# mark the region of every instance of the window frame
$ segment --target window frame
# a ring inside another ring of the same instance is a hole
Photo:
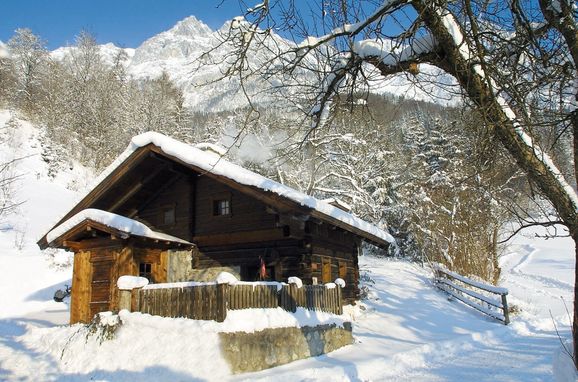
[[[170,227],[170,226],[174,226],[177,224],[177,220],[176,211],[177,213],[176,203],[171,203],[173,204],[166,204],[161,206],[160,209],[160,216],[159,218],[160,222],[159,226]],[[165,220],[167,212],[171,212],[172,211],[173,222],[168,222]]]
[[[150,283],[154,283],[153,276],[153,263],[144,261],[142,261],[138,263],[138,269],[139,277],[143,277],[148,279]],[[147,272],[147,265],[149,269]],[[141,269],[144,268],[144,270]]]
[[[213,218],[231,217],[233,215],[233,211],[232,196],[230,192],[225,192],[223,193],[219,193],[212,196],[211,201],[211,214]],[[226,203],[226,208],[223,209],[227,212],[222,214],[223,207],[220,203]]]

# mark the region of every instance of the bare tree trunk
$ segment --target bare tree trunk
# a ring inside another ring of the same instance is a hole
[[[550,201],[568,228],[577,248],[578,244],[578,220],[576,206],[568,192],[561,183],[559,177],[546,164],[538,151],[524,140],[510,116],[506,114],[504,107],[498,100],[494,93],[491,82],[476,71],[474,65],[463,57],[454,39],[448,30],[437,7],[427,1],[415,0],[413,4],[438,42],[440,48],[438,62],[440,67],[455,77],[468,95],[469,99],[475,103],[486,119],[487,124],[494,130],[495,134],[519,165]],[[575,367],[578,367],[578,310],[578,248],[576,258],[575,280],[574,315],[572,329]],[[575,111],[572,118],[574,137],[574,151],[575,171],[578,163],[577,152],[578,118]],[[578,41],[573,33],[570,38],[572,44],[570,53],[578,53]],[[578,61],[578,55],[572,54]]]

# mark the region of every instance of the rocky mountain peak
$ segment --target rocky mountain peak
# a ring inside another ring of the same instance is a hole
[[[201,37],[209,37],[213,32],[208,26],[201,21],[197,19],[194,15],[192,15],[180,21],[173,27],[167,32],[172,33],[176,35],[194,37],[196,36]]]

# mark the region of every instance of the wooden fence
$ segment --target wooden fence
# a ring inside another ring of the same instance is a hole
[[[330,289],[323,285],[305,285],[299,288],[294,284],[285,285],[279,284],[268,285],[247,283],[238,285],[218,284],[209,284],[180,287],[162,287],[162,284],[155,284],[155,288],[133,289],[131,300],[131,310],[166,317],[181,317],[204,320],[224,321],[228,310],[255,308],[275,308],[279,307],[294,313],[298,307],[338,314],[342,314],[342,290],[338,285]]]
[[[506,325],[510,323],[507,299],[508,290],[491,285],[475,281],[448,270],[438,264],[434,264],[435,284],[439,288],[458,300],[491,317],[502,322]]]

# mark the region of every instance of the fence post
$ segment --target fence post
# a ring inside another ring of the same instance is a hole
[[[229,285],[225,283],[218,283],[216,291],[216,322],[222,322],[225,320],[227,313],[227,290]]]
[[[510,323],[509,314],[509,310],[507,302],[507,297],[506,299],[507,294],[502,294],[501,296],[503,309],[504,315],[504,321],[505,325],[508,325]]]
[[[131,290],[120,289],[118,290],[119,294],[119,298],[118,309],[119,311],[125,309],[129,311],[132,311],[131,302]]]
[[[337,292],[337,310],[336,314],[341,315],[343,314],[342,292],[342,289],[340,285],[338,285],[336,286]]]
[[[297,299],[298,289],[296,284],[295,283],[291,283],[290,285],[289,283],[289,288],[288,293],[289,291],[289,296],[288,306],[291,312],[296,312],[297,306]]]

